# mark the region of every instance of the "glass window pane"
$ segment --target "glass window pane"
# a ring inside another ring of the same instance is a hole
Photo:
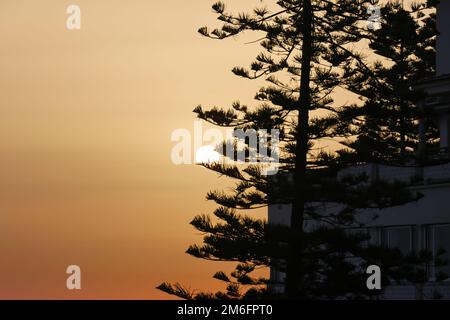
[[[363,228],[353,228],[351,229],[346,229],[345,232],[350,236],[360,236],[364,238],[366,238],[369,236],[368,231],[367,229]],[[368,243],[368,239],[367,239],[365,240],[364,240],[359,243],[361,247],[367,247]]]
[[[369,229],[369,234],[370,238],[369,242],[371,245],[375,245],[377,246],[381,245],[380,239],[379,236],[378,229],[374,228],[370,228],[372,229]]]
[[[436,226],[434,235],[435,239],[435,247],[434,249],[436,254],[440,249],[441,249],[445,250],[445,254],[441,255],[440,258],[448,260],[450,263],[450,226]],[[446,266],[440,267],[436,271],[444,272],[444,273],[450,277],[450,266],[447,264]]]
[[[411,229],[408,227],[403,227],[401,228],[393,228],[387,229],[387,235],[388,239],[387,243],[389,248],[398,248],[403,254],[407,254],[411,252]]]

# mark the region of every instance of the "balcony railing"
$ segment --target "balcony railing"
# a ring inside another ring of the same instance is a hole
[[[366,174],[370,180],[383,180],[391,182],[398,181],[404,182],[411,185],[426,184],[433,184],[437,183],[450,182],[450,163],[445,163],[436,165],[419,167],[417,166],[392,166],[376,164],[362,164],[357,166],[353,166],[340,171],[339,176],[354,175]]]
[[[450,152],[448,147],[442,148],[439,147],[435,148],[428,148],[426,153],[426,157],[428,161],[443,161],[450,160]]]

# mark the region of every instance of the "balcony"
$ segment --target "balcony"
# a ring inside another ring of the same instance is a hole
[[[371,181],[382,180],[390,182],[399,181],[404,182],[410,185],[421,185],[436,184],[450,182],[450,163],[445,163],[436,165],[419,167],[415,166],[392,166],[377,164],[363,164],[346,168],[339,173],[339,176],[366,174]]]
[[[426,160],[431,163],[435,163],[439,162],[448,161],[450,160],[450,151],[448,147],[438,147],[436,148],[428,148],[426,154]]]

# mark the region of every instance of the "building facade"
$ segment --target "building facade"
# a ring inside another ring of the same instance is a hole
[[[384,210],[368,210],[362,215],[367,215],[367,222],[363,228],[354,228],[359,232],[365,232],[369,234],[371,243],[391,248],[399,248],[403,253],[416,252],[425,249],[436,255],[441,248],[447,252],[441,257],[450,260],[450,165],[448,161],[450,157],[449,149],[450,145],[450,60],[450,33],[449,29],[450,13],[450,0],[442,0],[438,6],[437,13],[437,24],[440,34],[437,39],[437,73],[435,77],[423,80],[411,89],[425,91],[427,98],[419,102],[418,107],[423,109],[425,113],[432,117],[440,131],[440,148],[431,154],[426,150],[424,121],[420,121],[419,128],[421,142],[418,153],[434,158],[434,164],[424,166],[396,167],[374,164],[364,164],[346,169],[340,174],[348,175],[365,173],[371,180],[382,179],[390,181],[398,180],[406,182],[412,192],[418,192],[424,196],[418,201]],[[409,284],[395,285],[385,288],[382,298],[387,299],[431,299],[439,297],[450,300],[450,278],[445,281],[436,281],[436,274],[441,271],[450,275],[450,264],[439,268],[429,264],[427,268],[428,282],[421,288]],[[269,223],[276,224],[289,225],[290,217],[290,205],[271,205],[268,212]],[[283,284],[284,274],[272,269],[271,280],[276,284],[272,286],[272,290],[279,291],[283,290]],[[369,219],[375,214],[379,217],[375,220]]]

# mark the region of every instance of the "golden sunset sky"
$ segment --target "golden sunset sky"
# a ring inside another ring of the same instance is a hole
[[[79,298],[94,299],[156,299],[169,297],[154,288],[163,281],[178,281],[195,288],[214,290],[222,286],[210,276],[223,265],[193,258],[183,253],[189,244],[201,241],[201,236],[188,224],[195,214],[210,213],[215,206],[203,198],[208,190],[227,186],[213,173],[194,165],[175,166],[171,161],[171,133],[178,128],[193,130],[194,115],[191,111],[197,104],[227,106],[237,99],[250,104],[259,84],[235,77],[230,71],[234,66],[248,65],[259,50],[258,44],[244,44],[257,38],[255,34],[221,42],[205,39],[197,33],[197,27],[218,25],[210,8],[213,1],[95,0],[62,1],[58,0],[2,0],[0,7],[0,299],[53,299]],[[66,267],[71,264],[80,265],[82,272],[82,291],[66,290]],[[66,7],[71,4],[80,5],[82,14],[81,30],[68,31],[66,27]],[[259,0],[245,2],[232,0],[230,9],[252,8]]]

